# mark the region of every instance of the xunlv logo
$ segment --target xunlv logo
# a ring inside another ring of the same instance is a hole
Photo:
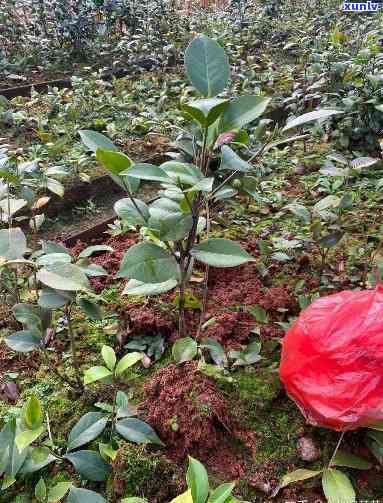
[[[381,3],[374,2],[370,0],[366,1],[368,2],[360,3],[352,3],[344,2],[343,5],[343,11],[346,12],[376,12],[383,7]]]

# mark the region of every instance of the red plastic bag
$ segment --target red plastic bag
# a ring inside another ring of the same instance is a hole
[[[355,291],[345,291],[318,299],[302,312],[289,330],[283,342],[280,376],[289,396],[295,401],[309,423],[334,429],[339,431],[355,429],[362,426],[369,426],[383,420],[383,286],[379,285],[375,290]]]

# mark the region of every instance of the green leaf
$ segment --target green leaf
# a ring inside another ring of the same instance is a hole
[[[251,95],[238,97],[231,101],[225,111],[221,119],[220,131],[223,132],[231,131],[240,129],[249,124],[255,120],[264,113],[271,99],[259,96]]]
[[[201,462],[189,456],[189,464],[186,477],[188,486],[191,490],[193,501],[193,503],[205,503],[209,493],[209,486],[208,475],[205,468]]]
[[[142,360],[143,356],[143,353],[137,352],[133,352],[126,354],[118,363],[115,370],[115,372],[116,376],[120,376],[123,372],[134,365],[138,362]]]
[[[9,216],[13,216],[15,214],[21,209],[27,205],[27,201],[24,199],[9,199],[9,214],[8,211],[8,199],[3,199],[5,200],[0,201],[0,209],[2,210],[3,216],[7,217],[6,218],[5,221],[7,221]],[[3,214],[5,213],[6,215]]]
[[[187,214],[178,213],[165,218],[156,218],[155,216],[151,216],[148,223],[148,227],[156,232],[161,241],[179,241],[186,237],[192,228],[193,223],[192,214]]]
[[[333,195],[329,195],[317,202],[313,207],[315,212],[319,213],[330,208],[336,208],[339,204],[340,200],[338,196]]]
[[[209,499],[209,503],[225,503],[227,499],[232,493],[235,487],[235,483],[226,483],[222,484],[214,490],[213,494],[211,495]]]
[[[186,104],[182,104],[181,108],[183,112],[190,116],[198,122],[203,128],[207,128],[217,120],[219,116],[221,116],[224,111],[229,104],[228,100],[219,99],[215,98],[209,98],[211,99],[206,99],[194,101]]]
[[[222,151],[222,155],[220,169],[223,170],[237,171],[244,172],[248,172],[254,169],[249,163],[245,161],[228,146],[224,145],[221,150]]]
[[[360,157],[351,161],[351,167],[354,169],[360,169],[364,168],[369,167],[375,164],[379,161],[379,159],[368,157]]]
[[[146,223],[149,218],[149,210],[146,204],[142,201],[138,199],[134,199],[134,204],[130,198],[124,198],[117,201],[114,206],[114,209],[117,215],[125,222],[130,225],[138,225],[142,226],[147,224]]]
[[[172,350],[172,354],[174,359],[177,363],[181,363],[193,360],[197,354],[197,342],[190,337],[186,337],[176,341],[173,345]]]
[[[129,402],[127,395],[123,392],[122,391],[118,391],[116,396],[117,416],[118,419],[126,417],[130,417],[136,415],[137,413],[137,409],[133,406],[130,405]]]
[[[69,434],[68,439],[67,451],[70,451],[90,442],[96,438],[102,433],[106,426],[108,419],[102,412],[89,412],[82,416],[80,419],[72,429]]]
[[[52,178],[47,178],[46,181],[46,186],[49,191],[55,194],[60,197],[63,197],[65,189],[63,184],[57,180],[56,180]]]
[[[16,435],[15,440],[16,445],[20,453],[27,447],[31,444],[45,431],[45,426],[41,426],[35,429],[26,430],[21,432]]]
[[[268,321],[268,316],[266,311],[260,306],[256,305],[249,309],[250,314],[254,316],[257,322],[262,323],[267,323]]]
[[[306,113],[302,115],[287,122],[286,126],[282,130],[282,132],[289,130],[295,127],[301,126],[309,122],[326,119],[334,115],[338,114],[342,114],[345,112],[341,111],[328,109],[317,110],[312,112]]]
[[[163,183],[168,183],[166,184],[172,183],[172,181],[161,168],[155,165],[144,163],[136,163],[133,167],[129,169],[129,176],[135,178],[151,181],[155,181]]]
[[[113,248],[111,246],[107,245],[92,245],[94,246],[89,246],[87,247],[80,253],[78,257],[81,258],[85,258],[89,257],[95,253],[100,252],[113,252]]]
[[[188,78],[199,93],[206,97],[213,97],[222,92],[226,87],[228,83],[230,75],[230,70],[228,58],[223,48],[215,41],[205,36],[201,36],[196,38],[190,43],[185,52],[185,65]]]
[[[170,503],[194,503],[193,500],[191,491],[190,489],[173,499]]]
[[[40,478],[40,479],[36,486],[35,487],[35,496],[37,500],[43,503],[45,503],[46,498],[47,494],[47,490],[46,485],[43,478]]]
[[[0,230],[0,257],[3,257],[9,260],[18,259],[23,257],[27,250],[27,243],[25,235],[20,228],[13,228],[9,229],[4,229]]]
[[[124,295],[146,295],[144,296],[153,295],[157,295],[171,290],[177,286],[177,280],[173,279],[160,283],[144,283],[133,279],[129,280],[122,293]]]
[[[78,291],[90,289],[90,285],[86,276],[78,266],[71,264],[56,264],[41,270],[37,274],[38,281],[51,288],[57,290]]]
[[[285,207],[295,215],[303,220],[306,224],[310,223],[311,219],[311,215],[309,211],[309,210],[306,209],[306,207],[297,203],[293,203],[288,205]]]
[[[36,263],[39,267],[50,266],[54,264],[61,263],[70,263],[71,261],[71,256],[65,253],[53,253],[49,254],[43,255],[37,259]]]
[[[304,469],[298,469],[294,471],[286,474],[282,477],[280,484],[280,488],[286,487],[289,484],[301,481],[315,477],[322,473],[322,470],[316,471]]]
[[[84,274],[89,277],[95,277],[104,276],[108,275],[107,271],[101,266],[93,263],[87,258],[82,258],[77,261],[76,265],[80,270]]]
[[[52,289],[45,288],[40,292],[40,296],[38,300],[38,305],[45,309],[56,309],[62,307],[67,304],[71,300],[66,296],[62,295],[58,292]]]
[[[210,193],[213,189],[214,178],[212,177],[208,177],[210,178],[204,178],[202,179],[193,186],[185,191],[186,192],[200,192],[198,191],[206,192]]]
[[[40,402],[38,398],[35,394],[33,394],[29,399],[25,405],[23,409],[23,414],[22,416],[23,422],[28,429],[34,430],[38,428],[42,425],[44,419],[42,410]]]
[[[90,490],[79,488],[71,487],[70,492],[66,501],[66,503],[106,503],[106,500],[101,496],[95,492]]]
[[[7,463],[4,469],[5,474],[13,479],[20,470],[23,465],[28,453],[28,449],[26,449],[20,453],[16,445],[15,440],[16,434],[19,433],[19,429],[16,423],[16,419],[13,418],[7,422],[3,428],[0,432],[0,444],[1,448],[6,448],[8,453]],[[3,482],[3,488],[4,486],[4,480]]]
[[[128,498],[124,498],[122,501],[121,499],[121,503],[148,503],[148,500],[136,497],[130,497]]]
[[[321,238],[318,242],[321,247],[326,248],[330,248],[336,246],[340,241],[344,235],[344,232],[340,231],[336,231]]]
[[[347,452],[342,450],[338,450],[335,456],[332,460],[331,465],[336,466],[343,466],[357,469],[366,470],[372,468],[372,463],[356,455]]]
[[[64,458],[69,460],[73,465],[77,472],[84,478],[91,481],[97,481],[101,482],[106,481],[111,471],[111,466],[104,461],[98,452],[87,450],[83,450],[64,455]]]
[[[51,454],[47,448],[41,447],[35,448],[29,448],[24,451],[25,460],[20,471],[21,474],[27,474],[34,473],[40,470],[49,464],[57,460],[57,458]]]
[[[215,340],[208,338],[204,338],[200,347],[208,350],[212,359],[216,365],[221,366],[226,366],[228,362],[225,352],[221,344]]]
[[[330,468],[332,469],[325,469],[323,472],[322,481],[322,485],[324,493],[329,503],[337,503],[341,501],[345,503],[355,501],[355,497],[356,497],[354,489],[348,477],[343,473],[343,472]]]
[[[107,170],[116,175],[120,175],[124,171],[128,169],[132,166],[133,162],[128,156],[123,153],[119,152],[115,150],[111,150],[99,148],[97,148],[96,153],[96,158]]]
[[[101,354],[107,367],[112,371],[114,370],[116,363],[116,356],[115,352],[113,348],[105,345],[103,345],[101,350]]]
[[[183,186],[193,186],[203,179],[203,175],[200,169],[196,166],[192,164],[182,162],[174,161],[167,161],[160,166],[163,171],[167,174],[172,181],[172,183]]]
[[[25,303],[20,303],[14,305],[12,309],[14,316],[16,320],[23,324],[23,326],[29,329],[37,329],[41,328],[41,324],[40,309],[36,306],[31,304]]]
[[[179,272],[177,263],[174,257],[162,248],[152,243],[144,242],[131,247],[123,257],[117,277],[127,277],[146,283],[162,283],[172,279],[178,278]]]
[[[111,371],[105,367],[103,366],[94,366],[85,371],[84,376],[84,384],[86,385],[113,375]]]
[[[88,317],[93,320],[102,320],[103,318],[103,313],[101,308],[100,305],[93,301],[88,299],[82,298],[78,299],[78,303],[81,308]]]
[[[244,250],[235,242],[221,238],[212,238],[194,246],[191,251],[191,255],[196,259],[211,266],[218,267],[231,267],[240,265],[250,261],[256,260]]]
[[[116,147],[111,140],[104,135],[95,131],[87,130],[80,130],[79,132],[82,141],[88,149],[95,153],[96,153],[97,149],[101,149],[111,151],[116,151],[118,147]]]
[[[164,445],[150,425],[138,419],[134,418],[128,418],[117,421],[116,426],[116,430],[121,436],[127,440],[140,444],[145,444],[150,443],[162,446]]]
[[[99,443],[99,452],[103,459],[107,461],[108,459],[115,460],[117,456],[118,450],[113,449],[113,447],[109,444]]]
[[[63,498],[64,498],[67,493],[72,486],[72,482],[61,482],[52,487],[48,492],[48,500],[47,498],[48,503],[57,503]]]

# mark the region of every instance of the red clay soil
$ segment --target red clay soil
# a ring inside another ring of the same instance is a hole
[[[265,338],[272,337],[281,337],[285,334],[282,329],[273,322],[282,319],[278,309],[287,309],[290,315],[298,313],[298,307],[296,299],[289,286],[281,286],[268,288],[264,286],[258,272],[256,263],[252,262],[236,268],[210,268],[209,279],[209,293],[206,320],[215,317],[215,322],[202,334],[220,342],[224,347],[237,349],[242,345],[248,343],[255,325],[255,319],[245,308],[258,305],[266,310],[272,322],[261,327],[261,336]],[[128,306],[125,312],[119,314],[126,320],[127,336],[147,334],[160,334],[173,340],[177,338],[177,327],[172,316],[159,310],[154,300],[146,303]],[[98,244],[102,242],[114,248],[112,252],[101,252],[92,256],[92,261],[106,269],[110,275],[91,279],[92,287],[98,292],[113,283],[124,253],[137,242],[137,233],[128,234],[103,240],[101,237],[88,244]],[[199,311],[187,311],[186,320],[189,333],[195,333],[198,325]],[[256,242],[252,241],[242,244],[252,255],[257,256],[259,252],[256,247]],[[71,250],[75,257],[87,246],[79,241]],[[198,298],[202,298],[201,285],[196,286],[191,283],[190,287]],[[172,292],[161,297],[165,304],[169,304],[173,299],[176,293]],[[274,274],[277,270],[275,266],[270,273]]]
[[[214,468],[216,472],[231,478],[238,478],[243,476],[245,472],[245,460],[237,455],[233,446],[233,439],[241,440],[247,447],[253,448],[254,441],[251,433],[240,431],[230,413],[228,403],[213,381],[200,373],[195,362],[189,362],[182,366],[170,365],[158,371],[149,383],[145,385],[146,400],[140,407],[140,412],[145,416],[145,420],[155,429],[167,447],[166,455],[174,461],[182,461],[189,454]]]
[[[36,353],[27,354],[19,353],[15,353],[6,346],[5,343],[0,343],[0,381],[6,373],[11,372],[22,372],[26,375],[31,375],[38,369],[39,365],[39,355]]]

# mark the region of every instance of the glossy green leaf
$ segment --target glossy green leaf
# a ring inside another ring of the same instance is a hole
[[[228,100],[213,98],[209,99],[197,100],[192,102],[183,104],[181,107],[183,112],[184,112],[195,120],[204,128],[206,128],[215,122],[222,114],[225,110],[229,103]]]
[[[304,469],[298,469],[294,471],[289,473],[288,473],[283,476],[281,480],[280,485],[281,488],[285,487],[290,484],[293,483],[309,479],[317,476],[322,473],[322,470],[316,471]]]
[[[48,495],[47,502],[50,503],[57,503],[62,499],[63,499],[68,492],[72,486],[72,482],[60,482],[48,490]]]
[[[235,487],[235,483],[225,483],[223,484],[222,484],[214,490],[208,501],[208,503],[225,503],[231,494]]]
[[[85,371],[84,376],[84,383],[85,385],[90,384],[99,380],[112,376],[112,372],[110,370],[103,366],[94,366]]]
[[[108,419],[102,412],[89,412],[82,416],[69,433],[67,447],[67,451],[70,451],[90,442],[99,436],[105,429]]]
[[[286,126],[282,130],[283,132],[291,129],[297,127],[299,127],[310,122],[326,119],[334,115],[338,114],[342,114],[345,112],[341,111],[328,109],[317,110],[312,112],[306,113],[287,122]]]
[[[193,360],[197,354],[197,342],[190,337],[186,337],[176,341],[173,345],[172,350],[172,354],[174,359],[177,363],[181,363]]]
[[[144,422],[138,419],[134,418],[128,418],[117,421],[116,426],[116,430],[121,436],[127,440],[140,444],[145,444],[150,443],[162,446],[164,445],[156,433],[151,426]]]
[[[161,168],[155,165],[144,163],[136,163],[133,167],[129,169],[129,177],[138,178],[138,179],[152,181],[164,183],[172,183],[172,181]]]
[[[201,348],[208,350],[212,359],[216,365],[221,366],[226,366],[228,362],[227,359],[226,354],[221,344],[215,340],[210,338],[206,338],[202,340]]]
[[[45,503],[47,495],[47,490],[46,485],[43,478],[40,478],[39,482],[36,484],[35,489],[35,495],[36,499],[40,502]]]
[[[172,500],[171,501],[170,503],[193,503],[193,499],[192,494],[190,489],[187,490],[187,491],[178,496]]]
[[[109,459],[114,460],[115,460],[117,456],[118,450],[113,449],[113,447],[109,444],[107,444],[99,443],[99,450],[100,454],[104,460],[108,461]]]
[[[228,146],[224,145],[221,150],[222,152],[221,162],[220,169],[223,170],[237,171],[244,172],[248,172],[254,169],[249,163],[245,161]]]
[[[337,503],[341,501],[345,503],[349,503],[354,502],[356,497],[354,489],[347,475],[340,471],[330,468],[332,469],[325,469],[323,472],[322,481],[322,485],[324,493],[329,503]]]
[[[357,469],[366,470],[372,468],[372,463],[361,457],[351,453],[342,450],[338,450],[335,456],[332,460],[331,465],[336,466],[343,466]]]
[[[107,245],[94,245],[86,247],[78,256],[80,258],[85,258],[89,257],[95,253],[104,252],[109,252],[107,253],[113,252],[113,248],[111,246]]]
[[[127,277],[146,283],[162,283],[178,277],[178,266],[175,258],[162,248],[152,243],[144,242],[131,247],[123,257],[117,277]]]
[[[38,305],[43,308],[48,309],[56,309],[64,306],[71,300],[66,296],[62,295],[58,292],[52,289],[44,288],[40,293],[38,301]]]
[[[116,363],[116,356],[115,352],[113,348],[105,345],[103,345],[101,350],[101,354],[103,358],[105,363],[109,370],[113,371],[115,367]]]
[[[124,198],[117,201],[114,206],[114,210],[119,217],[129,225],[138,225],[142,226],[145,225],[149,217],[149,210],[146,204],[142,201],[138,199],[134,199],[134,204],[130,198]]]
[[[203,179],[204,177],[200,169],[196,166],[192,164],[182,162],[174,161],[167,161],[160,166],[163,171],[169,176],[173,183],[183,186],[193,186]]]
[[[201,462],[189,456],[189,464],[186,477],[188,486],[192,492],[193,503],[205,503],[209,493],[209,483],[207,471]]]
[[[22,230],[18,228],[4,229],[0,230],[0,256],[9,260],[18,259],[23,257],[27,250],[27,244],[26,237]]]
[[[221,119],[220,131],[223,132],[238,130],[251,123],[263,114],[270,102],[270,98],[253,95],[248,95],[246,96],[241,96],[234,99],[230,102]]]
[[[89,289],[90,285],[86,276],[79,267],[73,264],[56,264],[41,270],[37,274],[37,279],[42,283],[50,288],[57,290],[78,291]]]
[[[106,503],[105,499],[97,493],[93,491],[81,488],[71,487],[66,503]]]
[[[44,417],[43,414],[40,402],[38,397],[33,393],[24,406],[22,416],[23,422],[28,429],[34,430],[38,428],[42,425]]]
[[[177,280],[173,279],[160,283],[144,283],[133,279],[129,280],[122,293],[124,295],[143,295],[147,296],[154,295],[158,295],[166,292],[171,290],[177,286]]]
[[[215,41],[205,36],[201,36],[196,38],[190,43],[185,52],[185,65],[188,78],[199,93],[206,97],[213,97],[222,92],[228,84],[230,73],[228,58],[223,48]]]
[[[98,452],[87,450],[80,450],[63,456],[71,462],[78,473],[84,478],[91,481],[102,482],[107,480],[112,468],[102,458]]]
[[[15,442],[19,452],[21,452],[27,447],[31,444],[45,431],[45,427],[44,426],[40,426],[39,428],[33,429],[23,431],[17,434],[15,438]]]
[[[109,138],[102,134],[98,132],[89,130],[80,130],[79,132],[82,141],[89,150],[96,153],[97,149],[100,149],[112,151],[117,151],[117,148]]]
[[[125,371],[129,368],[136,364],[137,362],[141,361],[143,357],[143,353],[137,352],[133,352],[126,354],[123,358],[119,360],[115,369],[115,372],[116,376],[119,376]]]
[[[110,150],[99,148],[97,148],[96,153],[96,158],[107,170],[116,175],[120,175],[124,171],[128,169],[133,165],[133,161],[125,154],[114,150]]]
[[[232,267],[240,265],[250,261],[256,260],[244,250],[236,243],[233,241],[221,238],[211,238],[194,246],[191,251],[191,255],[196,259],[211,266],[218,267]]]

